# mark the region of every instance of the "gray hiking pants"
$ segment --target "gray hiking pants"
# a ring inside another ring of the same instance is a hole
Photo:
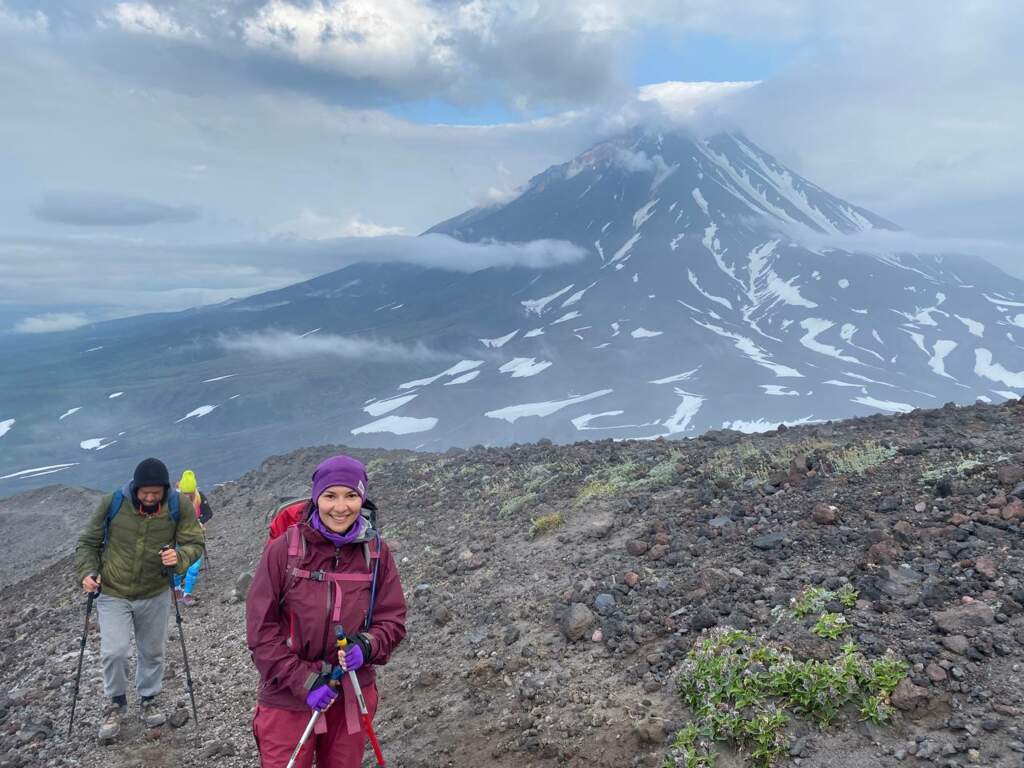
[[[149,599],[129,600],[100,594],[96,601],[97,613],[101,638],[101,660],[105,696],[112,697],[126,694],[129,663],[131,658],[131,638],[133,629],[137,649],[136,688],[140,697],[156,696],[162,688],[164,657],[168,635],[168,620],[171,596],[167,590]]]

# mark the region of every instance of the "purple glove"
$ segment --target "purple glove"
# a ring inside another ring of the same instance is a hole
[[[306,698],[306,702],[309,707],[314,710],[321,711],[325,710],[337,697],[339,693],[326,684],[321,684],[310,691]]]
[[[358,670],[363,665],[365,661],[363,649],[359,643],[353,642],[345,652],[344,657],[344,668],[346,672]]]

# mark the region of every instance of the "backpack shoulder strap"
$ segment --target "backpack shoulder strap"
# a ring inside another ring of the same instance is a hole
[[[297,565],[305,560],[307,548],[306,540],[299,529],[299,525],[295,524],[286,528],[283,535],[287,543],[287,558],[285,570],[285,579],[281,594],[280,601],[283,605],[286,593],[290,590],[296,579]]]
[[[374,528],[369,550],[372,564],[372,571],[370,597],[368,609],[363,626],[363,632],[368,631],[372,623],[375,604],[377,596],[378,580],[382,539],[379,531]]]
[[[113,492],[105,517],[103,531],[102,547],[105,548],[109,541],[109,529],[112,521],[119,511],[125,497],[124,488],[119,488]]]
[[[179,522],[180,516],[180,495],[178,491],[173,489],[169,491],[168,500],[168,505],[171,518],[176,525]]]

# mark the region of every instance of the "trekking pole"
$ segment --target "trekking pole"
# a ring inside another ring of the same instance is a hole
[[[311,716],[309,721],[299,741],[293,751],[287,764],[286,768],[293,768],[301,750],[313,732],[317,721],[322,714],[323,710],[315,710]],[[342,673],[340,666],[338,666],[333,669],[329,679],[328,684],[334,687],[340,680]]]
[[[361,718],[375,755],[377,765],[384,768],[385,763],[381,748],[375,733],[355,670],[349,670],[348,674],[356,697]],[[338,649],[343,651],[350,642],[341,625],[336,625],[336,640]]]
[[[185,643],[182,625],[182,619],[175,595],[174,575],[170,569],[165,567],[164,570],[169,577],[170,589],[170,598],[174,607],[176,617],[176,621],[185,669],[187,688],[190,698],[195,728],[198,736],[198,718],[193,686]],[[170,545],[165,545],[161,547],[161,552],[174,548]]]
[[[87,598],[83,633],[80,642],[80,652],[77,665],[77,669],[73,692],[73,697],[68,730],[68,736],[70,737],[72,732],[78,696],[84,655],[84,651],[86,646],[91,611],[97,592],[89,592]]]

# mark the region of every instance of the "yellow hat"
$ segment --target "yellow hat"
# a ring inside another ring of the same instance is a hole
[[[188,494],[196,493],[197,485],[196,478],[194,472],[191,470],[185,470],[182,475],[178,483],[178,490],[183,493]]]

